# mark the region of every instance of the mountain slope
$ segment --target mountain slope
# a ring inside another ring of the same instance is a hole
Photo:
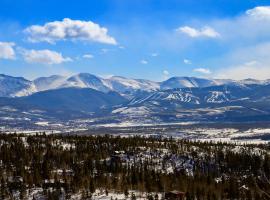
[[[37,91],[35,86],[33,83],[33,82],[27,80],[21,77],[14,77],[1,74],[0,75],[0,96],[3,97],[7,97],[24,96],[29,95]]]
[[[54,75],[49,77],[43,77],[35,79],[34,82],[38,90],[38,91],[42,91],[54,89],[65,88],[70,88],[74,87],[79,88],[91,88],[100,91],[104,92],[108,92],[110,89],[104,85],[102,79],[94,75],[86,73],[79,73],[81,74],[74,75],[70,77],[66,77]]]
[[[19,101],[25,104],[35,106],[39,108],[46,109],[70,110],[75,110],[84,112],[85,111],[89,112],[96,111],[104,107],[108,107],[124,103],[126,100],[117,93],[113,92],[104,93],[93,89],[87,88],[62,88],[64,89],[59,89],[40,92],[34,94],[30,96],[20,98]]]
[[[139,79],[131,79],[123,77],[118,76],[114,76],[106,79],[90,74],[86,73],[81,73],[70,77],[54,76],[37,78],[34,82],[39,92],[40,91],[61,88],[75,87],[82,88],[90,88],[98,90],[103,92],[114,91],[121,93],[130,93],[134,92],[138,90],[149,91],[154,91],[159,89],[159,83],[147,80]]]
[[[132,105],[140,103],[140,104],[147,101],[168,101],[182,103],[199,104],[206,105],[204,104],[232,103],[236,101],[247,101],[252,102],[263,101],[266,99],[270,98],[270,85],[261,85],[255,84],[251,85],[243,85],[238,83],[236,84],[232,84],[215,86],[198,88],[197,87],[189,88],[183,88],[163,90],[158,91],[144,94],[131,100],[130,103]]]
[[[42,91],[54,89],[61,88],[63,84],[66,80],[66,77],[57,75],[51,75],[53,76],[45,77],[40,77],[34,80],[33,83],[35,84],[37,91]]]
[[[189,87],[187,88],[202,87],[207,87],[215,85],[217,85],[218,84],[214,81],[209,79],[205,79],[192,77],[173,77],[161,83],[160,88],[162,90],[178,88],[184,88]]]
[[[76,87],[70,88],[63,88],[38,92],[29,96],[13,98],[0,98],[0,121],[2,124],[17,123],[24,125],[31,122],[48,120],[52,122],[63,118],[68,124],[70,120],[77,119],[91,121],[91,124],[118,123],[166,123],[191,121],[210,122],[224,122],[239,121],[243,122],[256,121],[265,121],[270,120],[270,85],[250,84],[251,85],[235,84],[230,85],[225,85],[197,88],[196,87],[190,88],[172,89],[160,91],[148,92],[140,90],[133,94],[136,97],[129,101],[122,96],[115,92],[109,92],[105,93],[89,88],[80,88]]]
[[[110,89],[104,85],[102,79],[94,75],[86,73],[81,73],[76,75],[75,75],[68,78],[66,84],[63,85],[63,87],[70,87],[87,88],[91,88],[99,91],[106,92],[110,91]]]
[[[164,122],[169,123],[173,122],[194,121],[244,121],[265,121],[270,119],[270,85],[249,85],[234,84],[230,85],[225,85],[200,88],[192,88],[172,89],[147,93],[133,99],[125,106],[112,111],[112,115],[116,116],[117,114],[119,119],[131,121],[135,123],[142,123],[143,120],[147,120],[150,123]]]
[[[125,99],[117,93],[113,92],[104,93],[93,89],[87,88],[64,88],[62,89],[50,90],[36,93],[32,95],[24,97],[15,98],[9,99],[11,98],[0,98],[0,105],[12,106],[17,109],[25,110],[30,109],[37,109],[49,111],[68,111],[91,112],[99,111],[103,108],[110,107],[121,104],[126,102],[126,99]]]

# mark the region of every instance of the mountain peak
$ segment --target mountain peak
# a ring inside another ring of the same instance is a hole
[[[227,79],[213,79],[193,77],[183,76],[184,77],[175,76],[177,77],[172,77],[162,82],[157,82],[144,79],[136,79],[128,78],[121,76],[113,76],[109,78],[102,78],[98,76],[88,73],[80,73],[67,77],[59,75],[54,75],[47,77],[42,77],[38,78],[33,81],[26,80],[22,77],[14,77],[2,74],[0,74],[0,85],[1,89],[0,96],[18,96],[28,95],[38,91],[42,91],[54,89],[65,88],[70,88],[74,87],[79,88],[91,88],[103,92],[114,91],[126,96],[127,94],[131,95],[139,91],[150,92],[161,90],[165,90],[177,88],[199,88],[223,85],[230,86],[236,85],[234,86],[248,87],[248,85],[259,84],[266,84],[270,83],[270,80],[264,80],[246,79],[238,81]]]

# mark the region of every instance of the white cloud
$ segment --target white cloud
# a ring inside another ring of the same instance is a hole
[[[258,62],[258,61],[253,60],[253,61],[246,62],[245,65],[248,66],[253,66],[259,63]]]
[[[148,61],[146,60],[141,60],[141,62],[140,60],[141,64],[148,64]]]
[[[211,74],[211,71],[209,69],[205,68],[196,68],[192,70],[195,72],[196,72],[204,74]]]
[[[252,9],[246,11],[246,14],[251,17],[258,19],[270,19],[270,6],[259,6],[257,7],[256,7]]]
[[[270,6],[262,6],[247,10],[245,13],[233,18],[221,19],[210,22],[213,27],[218,30],[221,35],[224,42],[231,46],[242,45],[247,45],[252,44],[266,40],[269,41],[270,37]]]
[[[9,42],[0,42],[0,59],[15,59],[15,52],[13,48],[15,45],[15,43]]]
[[[191,60],[187,59],[185,59],[183,60],[184,64],[188,64],[188,65],[192,64]]]
[[[88,21],[74,20],[66,18],[61,21],[55,21],[46,23],[42,26],[38,25],[32,25],[23,31],[29,35],[28,39],[32,42],[43,42],[54,43],[60,40],[80,40],[96,42],[115,45],[117,44],[116,40],[112,37],[108,35],[108,31],[107,28],[102,27],[98,24],[93,23],[92,21]]]
[[[36,63],[52,65],[53,64],[60,64],[64,62],[68,62],[72,61],[72,59],[68,57],[63,57],[62,54],[57,52],[45,49],[46,50],[24,50],[26,49],[22,50],[22,54],[24,58],[25,61],[29,63]]]
[[[184,27],[180,27],[176,29],[177,32],[181,32],[189,36],[190,37],[195,38],[199,37],[203,37],[216,38],[220,36],[220,34],[214,29],[208,26],[206,26],[200,29],[193,28],[189,26],[182,26]]]
[[[125,49],[125,47],[123,46],[118,46],[119,49]]]
[[[205,65],[215,68],[215,70],[211,73],[213,77],[221,78],[242,79],[248,78],[261,79],[270,79],[270,58],[269,54],[270,50],[270,6],[261,6],[250,9],[239,15],[234,17],[223,19],[216,19],[207,22],[201,21],[202,25],[206,23],[222,36],[219,39],[219,50],[224,53],[212,58],[207,56],[202,62]],[[191,30],[194,38],[198,35],[197,31]]]
[[[162,73],[163,75],[163,80],[167,80],[168,79],[170,74],[169,71],[165,70],[164,69]]]
[[[164,69],[163,74],[167,76],[169,75],[169,72],[166,70],[165,71]]]
[[[270,78],[270,59],[269,55],[270,49],[270,42],[266,42],[255,45],[252,45],[243,47],[232,51],[228,54],[221,57],[213,63],[220,63],[220,69],[216,70],[213,75],[219,78],[243,79],[250,78],[259,79],[261,80]]]
[[[86,54],[82,56],[84,57],[82,58],[90,59],[95,57],[91,54]]]
[[[270,70],[269,65],[264,65],[264,64],[257,61],[251,61],[249,62],[241,64],[243,65],[232,66],[227,69],[220,70],[217,74],[216,77],[219,78],[228,78],[238,80],[246,79],[250,78],[262,80],[269,79],[270,77]]]
[[[152,57],[156,57],[160,54],[156,53],[152,53],[151,55]]]

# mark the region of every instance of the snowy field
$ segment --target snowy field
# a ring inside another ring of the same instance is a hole
[[[128,195],[126,197],[126,195],[122,193],[118,193],[116,192],[110,191],[107,193],[104,191],[96,190],[96,192],[92,195],[92,199],[95,200],[109,200],[113,199],[122,200],[132,200],[132,197],[136,196],[136,200],[144,200],[148,199],[148,197],[146,193],[138,192],[139,191],[134,191],[132,190],[128,191]],[[82,199],[82,194],[76,194],[78,195],[74,195],[70,198],[73,200],[78,200]],[[161,199],[163,195],[162,193],[151,193],[152,197],[158,196],[158,199]],[[149,193],[148,194],[149,196]]]
[[[194,121],[188,121],[168,123],[161,122],[159,123],[153,123],[150,121],[145,120],[144,122],[127,119],[124,121],[118,123],[114,122],[106,122],[97,124],[94,120],[81,120],[76,120],[65,122],[53,122],[42,120],[35,122],[35,126],[23,127],[14,127],[0,126],[0,131],[7,133],[19,133],[34,134],[38,133],[53,134],[74,134],[93,135],[108,134],[119,135],[123,137],[127,137],[135,135],[140,135],[156,137],[171,137],[181,139],[198,140],[205,141],[222,142],[245,143],[266,143],[270,142],[270,126],[267,122],[255,123],[205,123]],[[114,112],[130,112],[130,108],[115,109]],[[136,112],[145,112],[149,109],[145,107],[140,110]]]

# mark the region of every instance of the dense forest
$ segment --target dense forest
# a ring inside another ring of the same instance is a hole
[[[97,191],[107,194],[114,192],[124,194],[126,198],[134,199],[139,198],[131,191],[136,191],[147,195],[147,199],[164,199],[163,193],[174,190],[185,192],[185,199],[205,199],[209,200],[222,199],[270,199],[270,145],[246,145],[219,143],[192,141],[168,138],[134,136],[130,137],[119,137],[107,135],[99,136],[55,135],[37,134],[33,135],[17,134],[4,134],[0,135],[0,199],[93,199]]]

